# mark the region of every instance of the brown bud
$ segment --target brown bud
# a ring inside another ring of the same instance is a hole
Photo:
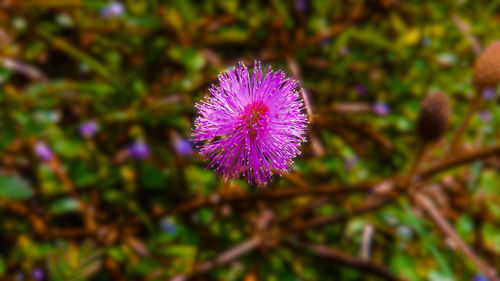
[[[431,142],[438,140],[443,135],[447,128],[451,114],[451,109],[449,99],[445,94],[439,92],[434,94],[429,95],[422,101],[417,123],[418,134],[423,140]]]
[[[500,41],[497,41],[490,44],[482,53],[476,60],[474,66],[474,73],[473,81],[475,86],[480,90],[487,88],[496,88],[500,81]]]

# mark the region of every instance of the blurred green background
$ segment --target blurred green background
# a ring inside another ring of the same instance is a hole
[[[418,141],[414,129],[421,98],[439,90],[451,98],[453,107],[450,134],[430,149],[422,166],[427,168],[441,158],[475,94],[471,81],[473,63],[479,50],[500,36],[500,1],[400,1],[396,0],[350,1],[237,1],[225,0],[189,1],[131,0],[122,2],[70,0],[1,0],[0,5],[0,280],[273,280],[487,280],[412,202],[403,196],[367,213],[352,214],[353,207],[370,199],[381,180],[405,173],[409,169]],[[256,59],[283,70],[300,81],[310,100],[313,117],[308,138],[290,174],[276,178],[265,188],[250,187],[243,178],[229,183],[215,176],[189,141],[195,113],[193,105],[205,95],[218,73],[242,60],[250,67]],[[426,181],[426,190],[458,234],[493,268],[500,268],[499,158],[491,158],[445,172]],[[491,95],[473,116],[463,144],[464,150],[496,144],[500,117],[497,97]],[[321,218],[330,219],[313,228],[302,227]]]

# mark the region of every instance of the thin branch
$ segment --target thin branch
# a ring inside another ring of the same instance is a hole
[[[468,24],[459,16],[455,13],[452,14],[452,19],[458,29],[467,40],[471,46],[471,47],[474,51],[476,55],[478,55],[482,52],[482,48],[480,43],[478,39],[470,33],[470,28]]]
[[[496,145],[491,147],[486,148],[482,148],[469,152],[464,153],[454,158],[447,159],[429,168],[423,170],[418,176],[422,179],[426,179],[446,170],[465,164],[488,157],[493,156],[500,154],[500,145]]]
[[[6,68],[11,70],[14,72],[22,74],[33,80],[39,80],[45,82],[49,82],[49,81],[43,72],[34,66],[8,57],[1,57],[0,55],[0,64],[1,64]]]
[[[356,102],[343,102],[341,103],[337,103],[333,104],[329,107],[325,113],[351,114],[372,113],[373,109],[372,105],[368,103]]]
[[[389,197],[383,196],[374,201],[368,203],[356,208],[349,212],[344,214],[338,214],[327,216],[318,216],[310,219],[306,222],[296,226],[294,226],[290,229],[290,233],[294,233],[298,234],[311,229],[333,224],[345,221],[357,215],[363,214],[372,211],[377,210],[385,206],[392,201],[393,197]]]
[[[440,229],[444,233],[454,241],[458,247],[477,267],[481,272],[487,276],[488,280],[493,281],[499,281],[493,268],[488,265],[478,257],[470,247],[463,241],[449,224],[436,207],[431,200],[424,195],[420,193],[415,193],[413,197],[418,205],[425,210]]]
[[[480,93],[477,93],[473,100],[472,101],[469,106],[466,114],[459,128],[456,132],[452,139],[452,142],[449,149],[448,148],[447,156],[450,156],[454,154],[458,149],[463,136],[465,133],[472,118],[475,113],[481,106],[482,102],[482,98]]]
[[[194,269],[188,274],[180,274],[173,277],[170,281],[184,281],[188,280],[193,277],[206,273],[210,271],[214,268],[220,266],[225,265],[235,260],[241,256],[247,253],[252,251],[260,246],[264,242],[263,236],[256,235],[248,239],[234,247],[222,253],[213,260],[204,261],[194,267]]]
[[[370,191],[373,185],[370,181],[353,186],[324,185],[319,187],[283,189],[276,189],[262,190],[257,193],[250,193],[246,192],[242,193],[215,193],[208,197],[200,197],[186,203],[181,204],[171,209],[164,213],[154,215],[158,217],[168,214],[175,214],[192,211],[207,206],[223,203],[252,202],[264,200],[283,200],[299,196],[329,195],[334,196],[346,194],[345,195],[360,193],[365,193]]]
[[[383,194],[378,197],[374,200],[360,206],[345,214],[337,214],[330,216],[319,216],[309,219],[307,222],[284,229],[280,233],[265,232],[261,234],[257,234],[234,247],[222,253],[213,260],[204,261],[197,265],[190,274],[184,274],[175,276],[172,281],[184,281],[194,276],[209,272],[216,267],[225,265],[258,248],[266,241],[280,241],[290,235],[299,234],[311,229],[345,221],[355,216],[379,209],[387,205],[397,198],[398,194],[393,194],[390,196]],[[479,159],[496,154],[500,153],[500,144],[491,148],[481,149],[471,152],[450,160],[445,161],[420,173],[420,178],[424,179],[444,170]],[[263,193],[238,195],[230,199],[234,202],[240,200],[256,200],[256,198],[281,199],[302,195],[327,194],[334,190],[327,188],[323,189],[317,189],[294,189]],[[398,181],[397,177],[389,180],[385,179],[379,183],[390,184],[396,184]],[[188,205],[190,210],[194,206],[204,205],[206,201],[200,199],[197,203]],[[335,188],[336,192],[340,192],[340,190],[349,190],[350,188],[339,189]],[[273,245],[278,245],[278,242]],[[376,187],[371,190],[377,189]],[[491,279],[497,281],[497,279]]]
[[[389,269],[381,265],[349,255],[338,250],[332,248],[328,246],[320,244],[306,243],[301,243],[297,245],[290,243],[289,244],[292,248],[299,251],[308,253],[318,257],[328,259],[340,264],[361,270],[367,273],[370,273],[378,276],[384,278],[384,280],[392,280],[396,281],[401,280],[406,280],[397,277],[391,273]]]

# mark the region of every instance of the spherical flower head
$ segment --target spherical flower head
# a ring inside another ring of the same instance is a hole
[[[128,146],[128,152],[131,157],[135,159],[141,160],[146,158],[148,157],[150,153],[150,149],[148,145],[143,141],[135,141]]]
[[[483,90],[485,88],[495,88],[499,85],[500,81],[500,41],[497,41],[490,44],[482,53],[477,59],[474,64],[473,80],[474,84],[479,90]]]
[[[38,141],[34,146],[34,152],[37,157],[41,160],[45,162],[52,160],[53,156],[54,156],[52,151],[46,143],[41,141]]]
[[[251,74],[244,64],[239,65],[219,75],[219,83],[213,85],[209,90],[210,96],[196,105],[199,115],[195,121],[193,136],[194,141],[203,142],[200,147],[200,154],[209,160],[209,166],[215,169],[217,173],[229,179],[241,176],[247,176],[249,183],[263,184],[269,182],[274,172],[281,173],[288,170],[296,155],[300,153],[299,146],[305,139],[306,129],[308,121],[304,112],[303,102],[300,94],[297,90],[298,82],[288,77],[281,71],[272,71],[270,67],[261,67],[260,63],[256,63]]]
[[[190,156],[193,152],[193,149],[191,143],[186,139],[182,137],[181,137],[174,139],[174,145],[173,143],[174,149],[179,155],[186,157]]]
[[[420,110],[417,122],[417,133],[419,134],[420,138],[426,141],[433,142],[439,139],[445,132],[449,124],[449,120],[452,113],[449,98],[443,93],[439,92],[426,96],[421,104]]]
[[[97,122],[92,120],[83,123],[80,125],[79,130],[80,135],[85,138],[89,138],[95,135],[99,129],[99,126]]]

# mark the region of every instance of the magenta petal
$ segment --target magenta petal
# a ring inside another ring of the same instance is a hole
[[[270,67],[261,67],[260,63],[256,63],[251,74],[243,63],[219,75],[219,85],[212,85],[207,98],[196,105],[199,115],[195,121],[193,132],[193,141],[203,142],[200,148],[200,152],[209,162],[209,166],[215,169],[217,173],[231,179],[241,175],[247,176],[250,183],[265,183],[269,181],[274,171],[278,173],[288,170],[296,155],[300,153],[298,147],[305,139],[307,121],[301,96],[297,89],[299,84],[296,80],[289,78],[281,71],[272,71]]]

